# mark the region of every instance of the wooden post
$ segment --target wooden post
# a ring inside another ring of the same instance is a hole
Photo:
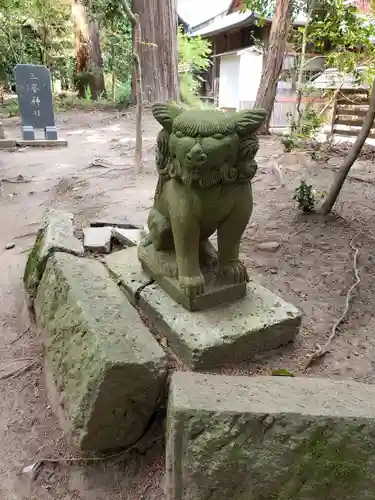
[[[331,123],[330,138],[332,140],[334,132],[334,127],[336,122],[337,108],[338,94],[336,91],[336,97],[335,95],[333,106]]]
[[[137,172],[139,173],[143,170],[142,153],[142,129],[143,107],[142,71],[139,52],[140,50],[142,40],[141,36],[141,28],[138,15],[133,13],[127,0],[119,0],[127,16],[132,25],[133,31],[133,55],[134,73],[136,80],[136,95],[137,99],[136,108],[136,137],[135,160]]]

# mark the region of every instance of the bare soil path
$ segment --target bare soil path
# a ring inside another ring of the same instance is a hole
[[[135,117],[132,110],[123,113],[90,111],[78,111],[59,114],[57,124],[60,137],[69,139],[69,147],[62,149],[25,148],[10,152],[0,151],[0,264],[0,498],[5,500],[83,500],[162,499],[163,457],[163,441],[149,447],[102,462],[47,465],[35,483],[20,473],[23,467],[43,458],[67,457],[71,455],[47,400],[42,370],[42,351],[39,335],[30,325],[24,305],[22,276],[27,254],[32,245],[44,211],[49,207],[71,211],[82,222],[98,217],[123,217],[136,224],[144,224],[152,201],[156,178],[153,160],[155,138],[159,127],[149,115],[145,120],[144,133],[145,166],[142,174],[137,174],[133,168]],[[361,282],[355,293],[348,317],[323,362],[308,371],[308,375],[349,378],[370,383],[375,381],[374,354],[375,260],[374,184],[371,162],[362,160],[357,162],[342,194],[336,213],[324,219],[299,214],[292,199],[295,188],[303,178],[324,189],[330,186],[337,158],[322,166],[299,159],[282,168],[285,186],[281,186],[270,165],[270,157],[281,151],[277,138],[262,139],[258,158],[260,167],[254,184],[255,208],[242,245],[243,255],[256,279],[302,309],[304,320],[300,337],[294,346],[242,367],[244,372],[255,374],[267,374],[273,369],[284,368],[301,375],[309,353],[314,351],[316,343],[323,344],[333,323],[343,310],[347,291],[353,281],[351,239],[358,234],[356,243],[360,248],[358,264]],[[20,136],[20,127],[17,118],[4,122],[9,136]],[[273,251],[257,248],[262,242],[277,242],[280,246]],[[29,367],[17,376],[11,376],[15,369]],[[8,243],[15,243],[14,249],[5,250]]]

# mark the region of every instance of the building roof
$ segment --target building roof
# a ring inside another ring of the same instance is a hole
[[[221,14],[225,14],[232,3],[231,0],[177,0],[177,7],[179,16],[191,27],[197,26]]]
[[[192,36],[209,36],[217,34],[229,28],[241,27],[242,25],[246,25],[253,16],[253,11],[247,11],[245,12],[234,12],[228,15],[218,18],[208,25],[201,29],[192,32]]]
[[[213,22],[200,29],[194,30],[193,28],[191,35],[194,36],[201,36],[203,37],[212,36],[233,28],[240,28],[249,25],[252,19],[256,19],[260,17],[258,14],[252,11],[247,11],[243,12],[237,11],[230,14],[214,19]],[[294,25],[298,26],[302,26],[306,23],[306,18],[303,14],[299,14],[294,21]],[[266,18],[265,22],[272,22],[272,18]]]

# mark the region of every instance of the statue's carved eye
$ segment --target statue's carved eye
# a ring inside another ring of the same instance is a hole
[[[213,135],[213,138],[217,140],[222,140],[224,137],[224,135],[220,133],[217,133]]]
[[[177,138],[181,138],[185,136],[184,135],[181,131],[177,131],[176,130],[175,135]]]

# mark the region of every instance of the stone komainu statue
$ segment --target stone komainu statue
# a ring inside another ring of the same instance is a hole
[[[138,256],[143,268],[154,278],[160,275],[167,275],[178,279],[180,289],[187,297],[192,298],[204,293],[205,278],[202,271],[205,266],[215,264],[217,280],[229,285],[248,281],[247,269],[239,259],[239,247],[242,236],[250,218],[253,206],[252,191],[250,182],[258,169],[254,159],[259,147],[258,139],[254,134],[265,119],[265,112],[261,110],[246,110],[238,112],[226,113],[218,110],[184,109],[172,104],[157,104],[153,106],[153,116],[163,127],[158,136],[156,161],[159,177],[152,208],[148,218],[149,235],[139,247]],[[208,239],[217,230],[218,252],[211,244]]]

